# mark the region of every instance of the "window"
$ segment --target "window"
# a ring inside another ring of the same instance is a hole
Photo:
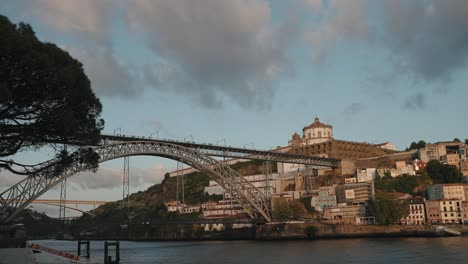
[[[318,132],[318,136],[320,139],[321,136],[321,132]]]

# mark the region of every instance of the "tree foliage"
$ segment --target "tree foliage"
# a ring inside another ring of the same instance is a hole
[[[415,188],[421,185],[426,185],[430,183],[430,180],[427,175],[423,174],[417,176],[413,176],[404,174],[398,177],[385,176],[380,179],[378,177],[374,182],[376,190],[380,190],[386,192],[401,192],[410,194],[414,194]]]
[[[461,174],[457,167],[453,165],[443,164],[442,164],[437,160],[432,160],[427,163],[426,170],[429,176],[434,182],[435,183],[456,183],[461,181]]]
[[[426,144],[427,143],[423,140],[421,140],[416,143],[417,142],[413,142],[411,143],[409,148],[407,148],[407,150],[411,150],[415,149],[424,148]]]
[[[375,199],[370,202],[370,211],[374,214],[377,223],[387,225],[393,224],[399,222],[401,218],[406,217],[409,213],[409,208],[407,200],[398,200],[394,199],[390,196],[388,194],[379,192],[376,195]]]
[[[58,150],[57,157],[75,158],[94,166],[97,162],[96,156],[88,155],[67,155],[74,147],[94,145],[100,141],[100,135],[104,123],[100,116],[102,107],[100,102],[91,89],[90,81],[85,74],[81,63],[73,58],[65,51],[51,43],[45,43],[38,40],[31,26],[23,23],[16,25],[10,22],[7,17],[0,15],[0,160],[0,167],[11,169],[11,165],[20,165],[3,159],[24,150],[36,150],[46,145],[51,145]],[[82,160],[90,157],[90,160]]]
[[[462,141],[460,139],[456,138],[455,139],[454,137],[453,142],[457,142],[459,143]]]
[[[300,218],[304,215],[305,211],[304,204],[299,201],[295,200],[289,201],[283,198],[275,198],[273,201],[273,208],[272,212],[273,218],[276,221],[280,221],[295,220]]]

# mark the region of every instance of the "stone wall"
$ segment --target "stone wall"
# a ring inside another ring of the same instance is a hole
[[[316,223],[312,223],[308,224],[304,223],[281,223],[277,224],[268,224],[258,227],[256,233],[256,240],[271,240],[294,239],[310,239],[333,238],[371,237],[396,237],[419,236],[423,236],[444,235],[435,233],[435,229],[433,228],[423,229],[426,227],[416,226],[410,226],[392,225],[388,226],[372,225],[339,225]]]

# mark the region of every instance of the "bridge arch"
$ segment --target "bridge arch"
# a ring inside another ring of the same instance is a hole
[[[225,189],[233,189],[232,195],[240,204],[252,218],[259,217],[263,217],[267,222],[271,221],[271,205],[270,200],[251,183],[228,166],[194,149],[167,142],[147,141],[128,141],[99,146],[94,148],[100,157],[99,163],[127,156],[136,156],[138,155],[163,157],[182,162],[204,173],[205,173]],[[75,163],[60,176],[51,177],[51,169],[45,169],[36,174],[29,176],[0,194],[0,222],[9,222],[22,210],[33,201],[59,183],[81,171],[89,170],[84,164]]]

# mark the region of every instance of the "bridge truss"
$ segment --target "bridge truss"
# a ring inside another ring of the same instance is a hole
[[[136,155],[147,155],[164,157],[182,162],[208,175],[226,190],[232,190],[232,195],[252,218],[262,218],[267,221],[271,221],[271,200],[248,181],[224,163],[211,157],[226,157],[300,164],[318,167],[326,167],[335,168],[339,166],[340,161],[336,159],[315,157],[270,151],[265,151],[208,144],[201,144],[193,142],[183,142],[179,141],[119,136],[103,135],[101,145],[93,147],[100,157],[99,163],[118,158]],[[34,200],[69,177],[79,172],[90,169],[81,163],[75,163],[59,176],[54,176],[54,160],[51,160],[30,168],[38,172],[29,176],[0,194],[0,222],[9,222],[23,209]],[[45,169],[40,169],[41,165]]]
[[[193,149],[208,156],[221,157],[225,157],[243,159],[258,160],[279,162],[299,164],[317,167],[321,167],[336,168],[340,166],[340,160],[336,159],[293,154],[276,151],[270,151],[250,149],[228,146],[224,146],[209,144],[205,144],[186,141],[179,141],[162,139],[142,138],[137,138],[129,136],[107,135],[102,135],[102,144],[132,141],[158,142],[178,145]]]
[[[258,191],[255,186],[228,166],[207,155],[196,150],[182,146],[164,142],[150,141],[129,141],[94,147],[100,158],[99,163],[114,159],[128,156],[141,155],[158,156],[180,161],[208,175],[222,187],[226,189],[232,188],[233,192],[232,195],[240,204],[252,218],[263,218],[267,221],[271,221],[271,205],[270,201],[263,193]],[[54,167],[50,166],[38,172],[29,176],[0,194],[0,222],[9,222],[22,210],[34,200],[49,190],[56,185],[79,172],[90,169],[83,164],[79,163],[75,163],[59,176],[54,176]]]

